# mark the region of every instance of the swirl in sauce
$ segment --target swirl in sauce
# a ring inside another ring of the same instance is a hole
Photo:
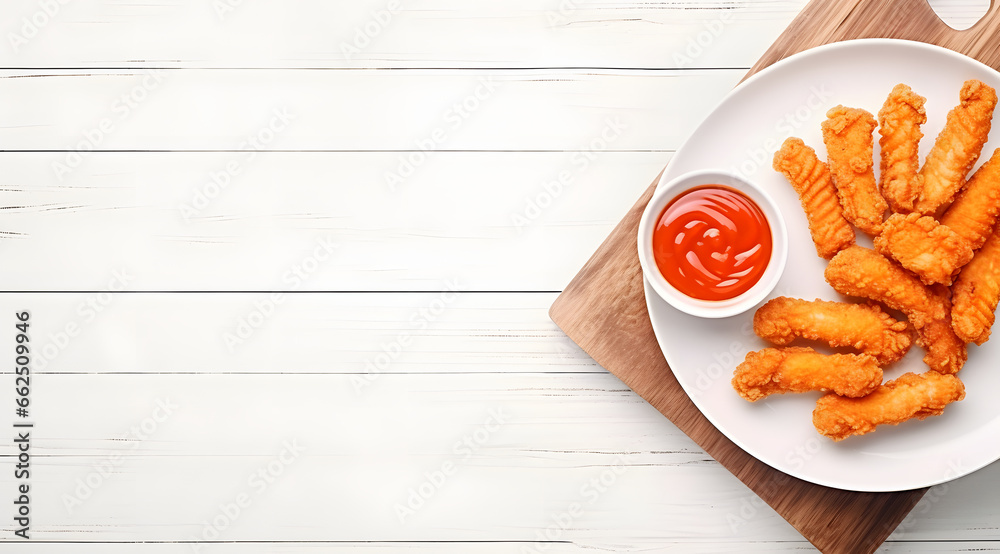
[[[657,267],[666,280],[679,291],[693,298],[705,300],[724,300],[736,297],[749,289],[759,281],[771,257],[772,244],[770,227],[761,209],[745,195],[733,189],[720,185],[705,185],[685,191],[667,205],[657,221],[653,236],[653,252]]]

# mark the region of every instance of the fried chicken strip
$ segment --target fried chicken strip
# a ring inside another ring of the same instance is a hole
[[[817,158],[815,151],[798,138],[789,137],[775,154],[773,160],[773,168],[785,175],[798,195],[807,219],[810,232],[819,256],[825,259],[830,259],[839,251],[855,242],[854,231],[845,218],[827,165]]]
[[[879,233],[888,205],[878,190],[873,170],[873,132],[877,122],[872,114],[862,109],[837,106],[827,111],[827,118],[821,126],[833,180],[846,219],[866,233],[873,235]]]
[[[946,296],[947,290],[939,291],[923,285],[917,277],[894,262],[872,250],[858,246],[851,246],[838,253],[830,262],[825,271],[825,279],[837,291],[846,295],[870,299],[884,304],[890,308],[903,312],[917,331],[919,344],[928,351],[923,360],[934,370],[944,373],[956,373],[967,359],[966,345],[951,332],[950,309]]]
[[[960,104],[949,112],[945,126],[940,133],[919,174],[921,185],[920,195],[914,207],[916,211],[926,215],[933,215],[941,208],[948,204],[965,183],[966,176],[978,158],[990,132],[993,113],[998,98],[994,89],[978,80],[967,80],[960,91]]]
[[[877,425],[895,425],[911,419],[923,419],[929,416],[940,415],[948,404],[962,400],[965,395],[964,384],[956,377],[931,371],[921,374],[907,373],[892,381],[880,386],[872,393],[862,398],[846,398],[831,393],[820,398],[813,413],[813,423],[819,433],[837,442],[853,435],[861,435],[874,431]]]
[[[962,271],[952,289],[952,322],[955,333],[963,340],[981,345],[988,340],[995,317],[995,311],[1000,300],[1000,236],[995,229],[972,261]]]
[[[880,192],[893,212],[907,213],[912,212],[920,190],[917,181],[919,167],[919,143],[923,135],[919,127],[927,121],[924,105],[926,99],[912,91],[910,87],[902,83],[895,85],[878,114],[880,157]]]
[[[826,280],[836,291],[846,295],[870,299],[884,304],[890,308],[904,313],[915,328],[919,329],[936,319],[941,319],[945,315],[931,289],[921,283],[919,279],[896,264],[873,250],[855,245],[843,250],[830,261],[824,273]]]
[[[876,360],[865,354],[841,354],[825,355],[804,347],[787,347],[783,348],[769,348],[748,354],[743,362],[736,368],[732,382],[734,389],[745,399],[752,402],[773,394],[781,394],[790,392],[831,391],[844,396],[859,397],[869,393],[881,384],[883,373]]]
[[[952,316],[952,306],[950,298],[950,291],[947,287],[937,286],[933,290],[940,308],[946,313],[944,318],[933,320],[922,328],[917,330],[917,343],[926,349],[926,354],[923,360],[929,367],[943,374],[953,374],[958,372],[963,366],[967,359],[967,341],[958,337],[953,327]]]
[[[992,233],[993,228],[1000,217],[1000,148],[997,148],[986,162],[972,175],[967,184],[941,218],[941,223],[969,242],[973,251],[978,250]]]
[[[777,297],[767,302],[754,313],[753,330],[759,337],[779,345],[788,345],[798,338],[822,341],[833,347],[849,347],[874,357],[879,364],[886,365],[902,359],[913,342],[906,322],[896,320],[873,304],[855,304],[827,301],[817,299],[812,301],[786,297]]]
[[[921,216],[918,212],[909,214],[894,214],[887,219],[880,234],[874,240],[875,249],[880,253],[899,262],[902,266],[916,274],[925,285],[940,283],[949,286],[962,267],[972,259],[973,251],[969,242],[948,227],[940,224],[932,216]]]

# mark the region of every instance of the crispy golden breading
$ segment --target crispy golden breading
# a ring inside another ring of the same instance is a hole
[[[944,374],[953,374],[959,371],[967,360],[967,342],[958,337],[953,328],[951,310],[950,289],[939,285],[933,288],[934,294],[940,307],[945,313],[945,317],[933,320],[921,328],[917,330],[917,344],[923,347],[926,352],[923,360],[931,369]]]
[[[877,124],[873,114],[861,109],[837,106],[827,111],[827,118],[822,124],[822,133],[828,156],[828,162],[845,218],[864,232],[874,235],[879,232],[888,205],[878,190],[873,169],[873,131]]]
[[[836,291],[846,295],[870,299],[884,304],[890,308],[904,313],[915,328],[919,329],[936,319],[943,319],[945,315],[938,300],[931,289],[921,283],[917,277],[873,250],[859,246],[852,246],[842,251],[830,261],[824,273],[826,280]]]
[[[998,99],[995,89],[974,78],[962,84],[959,104],[953,108],[922,166],[918,155],[926,121],[925,99],[901,82],[892,89],[875,118],[863,109],[836,106],[828,111],[821,127],[829,165],[824,164],[800,138],[788,137],[774,156],[773,167],[790,181],[803,206],[817,253],[828,261],[824,279],[839,293],[872,301],[865,304],[779,297],[767,302],[754,313],[753,330],[758,336],[779,346],[749,353],[733,374],[732,387],[749,402],[786,392],[830,391],[818,401],[812,417],[817,431],[835,441],[872,432],[876,427],[941,414],[947,404],[964,399],[965,385],[955,376],[968,359],[967,342],[986,342],[1000,301],[1000,147],[978,171],[968,178],[987,141]],[[881,366],[899,361],[914,342],[925,349],[924,361],[931,370],[923,374],[907,373],[883,385]],[[793,346],[798,340],[819,341],[837,349],[855,349],[859,354],[823,354],[808,348]],[[873,130],[879,128],[880,163],[878,183],[873,168]],[[873,236],[873,249],[856,245],[853,225]],[[903,313],[909,322],[898,321],[877,304]]]
[[[927,121],[924,105],[926,99],[912,91],[910,87],[904,84],[897,84],[890,93],[878,114],[880,155],[880,190],[892,212],[911,213],[920,190],[917,181],[919,167],[919,143],[923,135],[919,127]]]
[[[841,354],[825,355],[803,347],[787,347],[783,348],[769,348],[748,354],[745,359],[735,370],[732,385],[741,396],[752,402],[773,394],[814,391],[833,391],[840,395],[856,397],[864,396],[874,390],[882,381],[883,373],[874,357],[863,354]]]
[[[995,229],[970,264],[965,266],[952,288],[952,325],[957,336],[966,341],[982,344],[988,340],[995,317],[995,311],[1000,300],[1000,236]]]
[[[831,393],[820,398],[813,413],[813,423],[819,433],[837,442],[853,435],[861,435],[874,431],[877,425],[896,425],[910,419],[923,419],[929,416],[940,415],[948,404],[962,400],[965,395],[964,385],[957,377],[933,372],[927,372],[922,374],[908,373],[879,387],[872,393],[862,398],[846,398]]]
[[[810,301],[786,297],[777,297],[767,302],[755,312],[753,320],[753,331],[762,338],[778,345],[788,345],[798,338],[822,341],[833,347],[850,347],[873,357],[882,365],[890,364],[902,358],[909,349],[913,341],[906,322],[896,320],[873,304],[855,304],[818,300]]]
[[[825,271],[825,278],[834,289],[843,294],[875,300],[904,313],[917,331],[918,343],[928,351],[923,360],[933,369],[943,373],[953,373],[958,371],[967,359],[966,345],[955,336],[950,321],[950,307],[947,302],[947,288],[940,292],[922,284],[917,277],[894,262],[872,250],[858,246],[852,246],[838,253],[830,262]]]
[[[773,168],[785,175],[798,195],[808,221],[808,226],[818,254],[822,258],[829,259],[842,249],[854,243],[855,239],[854,231],[845,218],[828,168],[823,162],[818,159],[813,149],[805,145],[801,139],[789,137],[774,155]]]
[[[875,249],[880,253],[899,262],[903,267],[915,273],[924,284],[938,284],[950,285],[962,267],[972,259],[973,251],[968,241],[946,226],[939,224],[932,216],[921,216],[918,212],[909,214],[894,214],[887,219],[880,234],[874,240]]]
[[[941,218],[941,223],[954,231],[960,236],[969,242],[973,251],[978,250],[990,235],[1000,215],[1000,148],[997,148],[986,162],[972,175],[967,184]]]
[[[995,90],[982,82],[974,79],[965,82],[960,92],[960,104],[949,112],[945,126],[940,133],[919,174],[921,190],[920,195],[914,207],[916,211],[926,215],[935,215],[939,209],[945,207],[965,184],[966,177],[978,158],[984,145],[987,141],[997,97]]]

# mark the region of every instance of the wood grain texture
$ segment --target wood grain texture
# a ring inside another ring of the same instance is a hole
[[[599,552],[650,551],[669,545],[700,542],[730,543],[732,551],[761,540],[797,541],[795,531],[762,504],[751,504],[750,493],[667,420],[607,372],[571,375],[533,374],[450,375],[447,379],[429,373],[382,375],[359,395],[352,383],[358,375],[311,374],[261,375],[229,374],[37,375],[35,380],[32,490],[37,491],[32,541],[221,541],[248,542],[323,541],[522,541],[534,552],[544,552],[545,529],[575,501],[584,510],[547,539],[565,541]],[[250,496],[243,509],[211,533],[206,528],[241,492]],[[0,552],[19,552],[10,522],[0,522]],[[17,485],[12,471],[0,472],[0,491]],[[427,477],[447,464],[453,467],[446,479]],[[298,445],[295,457],[280,456],[287,443]],[[267,486],[251,476],[266,468]],[[423,487],[423,501],[409,497]],[[198,552],[217,552],[211,542]],[[0,449],[9,458],[10,445]]]
[[[215,335],[215,323],[248,302],[239,295],[125,295],[113,301],[45,371],[69,372],[74,362],[90,374],[40,374],[36,381],[38,537],[49,548],[0,542],[0,552],[88,552],[82,542],[102,540],[93,552],[258,552],[297,552],[292,541],[314,541],[314,553],[363,547],[361,541],[384,541],[383,551],[407,551],[400,541],[422,540],[448,551],[446,542],[469,541],[460,552],[488,552],[492,542],[526,542],[495,547],[503,552],[553,552],[537,538],[570,503],[581,500],[580,486],[603,473],[623,452],[627,469],[600,498],[585,495],[586,513],[558,537],[576,552],[643,552],[724,553],[813,551],[797,532],[661,414],[570,344],[563,348],[548,341],[558,331],[545,314],[555,294],[464,294],[424,330],[398,315],[426,307],[436,295],[310,295],[297,306],[288,301],[253,337],[263,339],[227,361],[204,347]],[[995,541],[1000,536],[994,517],[1000,501],[981,492],[1000,482],[1000,463],[955,482],[934,487],[893,535],[885,552],[946,552],[962,541]],[[198,548],[182,541],[199,536],[222,503],[235,497],[248,473],[266,464],[289,438],[298,438],[305,451],[219,540],[234,540],[234,551],[217,542]],[[123,336],[105,326],[128,326],[119,309],[162,320],[171,335],[147,340],[131,374],[113,373],[131,363],[108,347],[95,356],[102,338]],[[57,317],[59,304],[72,314],[81,299],[72,294],[0,295],[0,314],[25,306],[34,308],[34,333],[41,339],[66,322]],[[462,463],[458,472],[408,525],[400,526],[392,507],[447,458]],[[469,460],[452,451],[456,440],[476,431],[492,406],[510,413],[510,421]],[[85,503],[68,513],[62,494],[78,495],[77,487],[108,460],[121,461]],[[380,376],[351,359],[374,359],[390,341],[408,329],[414,339]],[[171,417],[132,442],[121,438],[155,411],[157,398],[178,406]],[[318,344],[320,332],[293,337],[297,318],[326,330],[330,345]],[[262,346],[295,343],[303,354],[277,349],[267,357]],[[0,472],[0,491],[13,490],[13,472]],[[11,529],[0,524],[0,540],[10,540]],[[353,323],[356,329],[337,340],[331,338]],[[11,442],[0,446],[0,456],[12,456]],[[247,364],[252,354],[266,358],[253,367]],[[113,541],[140,541],[118,549]],[[301,360],[310,351],[314,354],[307,368]],[[369,383],[358,391],[358,377]]]
[[[682,141],[724,96],[723,92],[739,82],[743,68],[712,70],[507,70],[403,70],[399,71],[279,69],[45,70],[0,70],[0,150],[64,150],[81,152],[84,163],[90,151],[131,150],[189,150],[416,151],[409,165],[418,169],[428,166],[426,158],[443,151],[624,150],[668,149]],[[71,175],[81,162],[63,153],[59,158],[59,175]],[[410,170],[393,165],[385,169],[405,177]],[[661,99],[691,95],[685,105]]]
[[[761,463],[729,441],[695,407],[674,378],[656,342],[646,310],[641,272],[636,254],[636,232],[639,219],[655,187],[655,181],[553,305],[550,314],[554,321],[599,362],[663,413],[759,495],[823,552],[873,552],[892,532],[928,489],[890,493],[857,493],[817,486],[788,476]],[[992,6],[985,18],[966,31],[957,31],[944,24],[923,0],[821,2],[813,0],[752,69],[748,76],[787,56],[818,45],[850,39],[883,37],[916,40],[941,45],[979,59],[992,67],[1000,66],[1000,51],[990,44],[1000,22],[997,5]]]
[[[449,280],[465,291],[559,291],[604,239],[646,184],[673,155],[667,152],[435,152],[394,188],[387,183],[386,174],[395,170],[408,153],[392,152],[94,152],[61,181],[49,166],[66,158],[65,152],[0,152],[0,214],[0,247],[7,258],[32,262],[8,264],[0,276],[0,291],[96,290],[104,287],[116,269],[129,271],[128,290],[180,291],[205,290],[442,291]],[[340,245],[333,257],[300,280],[283,278],[290,268],[308,258],[323,236]]]
[[[100,0],[76,0],[65,5],[26,43],[0,48],[0,67],[65,68],[120,67],[161,67],[242,68],[246,67],[377,68],[449,67],[460,68],[572,67],[711,68],[750,66],[805,4],[803,0],[761,0],[737,3],[730,0],[654,0],[638,3],[631,0],[512,0],[503,3],[462,0],[425,0],[400,2],[390,14],[387,0],[361,0],[333,3],[326,0],[288,0],[284,2],[235,2],[232,10],[224,3],[184,0],[165,2],[108,2]],[[41,10],[35,0],[10,0],[5,3],[6,31],[15,35],[24,32],[23,21]],[[938,14],[963,22],[969,20],[977,1],[937,0]],[[707,31],[720,39],[704,47],[697,34]],[[739,44],[739,48],[723,48],[722,43]],[[175,40],[181,31],[185,40]]]
[[[26,293],[0,296],[0,309],[9,314],[28,305],[32,312],[36,349],[35,372],[62,374],[198,374],[235,373],[251,375],[320,374],[353,374],[363,376],[357,383],[359,391],[369,390],[382,374],[412,374],[605,373],[545,316],[556,293],[458,293],[446,291],[421,293],[305,293],[276,296],[269,293],[163,293],[110,295],[105,293]],[[124,344],[141,344],[141,348],[110,348],[100,337],[115,337]],[[66,328],[76,329],[75,337],[67,334]]]
[[[730,0],[545,0],[510,0],[501,3],[484,0],[363,0],[332,2],[328,0],[287,0],[283,2],[206,2],[202,0],[172,0],[168,2],[109,2],[102,0],[74,0],[61,7],[34,37],[9,48],[8,32],[21,33],[23,17],[30,18],[41,9],[35,0],[9,0],[4,5],[5,26],[0,58],[1,67],[118,67],[126,59],[128,67],[258,67],[377,68],[450,67],[459,68],[570,67],[717,68],[750,66],[805,4],[803,0],[760,1],[735,3]],[[697,34],[707,31],[741,47],[735,50],[696,44]]]
[[[23,543],[18,552],[25,554],[133,554],[138,551],[147,554],[189,554],[202,551],[206,554],[271,554],[277,551],[287,554],[350,553],[380,554],[405,552],[443,554],[465,554],[472,552],[479,554],[507,554],[519,552],[543,552],[547,554],[588,554],[595,552],[593,548],[565,542],[492,541],[438,541],[428,542],[406,541],[277,541],[228,543],[222,542],[208,543],[199,551],[190,543],[158,543],[144,540],[141,547],[135,543],[80,543],[64,544],[49,542]],[[896,547],[885,551],[912,554],[945,554],[958,551],[995,552],[1000,551],[992,541],[936,541],[924,543],[912,542],[892,544]],[[751,547],[744,543],[708,542],[692,542],[684,545],[683,554],[746,554]],[[767,543],[759,551],[769,554],[801,553],[811,549],[803,542]],[[679,552],[670,548],[645,551],[650,552]]]
[[[995,34],[1000,23],[1000,3],[994,2],[983,18],[967,30],[958,31],[945,24],[924,0],[895,0],[883,3],[867,0],[849,0],[833,2],[811,2],[792,22],[781,36],[753,66],[747,77],[785,57],[822,44],[862,38],[889,38],[919,41],[945,47],[972,57],[993,68],[1000,68],[1000,51],[997,47]]]

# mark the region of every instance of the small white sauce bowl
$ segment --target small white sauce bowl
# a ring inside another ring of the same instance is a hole
[[[655,292],[674,308],[691,315],[706,318],[723,318],[738,315],[758,305],[769,295],[778,283],[787,261],[788,243],[787,230],[778,208],[768,194],[754,184],[735,173],[717,170],[700,170],[681,175],[664,184],[660,184],[646,207],[639,224],[638,233],[638,252],[643,274]],[[706,185],[722,185],[739,191],[756,203],[763,213],[770,227],[772,244],[771,257],[764,272],[756,284],[742,294],[728,300],[705,300],[693,298],[681,292],[671,285],[658,269],[653,254],[653,235],[656,224],[667,205],[674,199],[690,189]]]

